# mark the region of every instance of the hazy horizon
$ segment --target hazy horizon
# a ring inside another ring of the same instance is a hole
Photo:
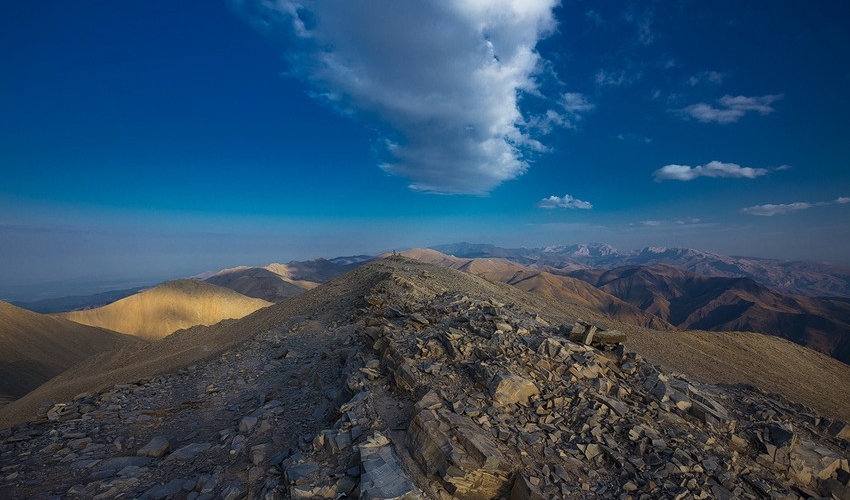
[[[255,267],[263,267],[273,263],[285,264],[294,261],[305,261],[319,259],[331,259],[364,255],[374,256],[395,251],[404,251],[416,248],[428,248],[462,243],[491,245],[487,242],[456,241],[420,246],[404,246],[375,251],[306,256],[295,258],[269,258],[246,262],[225,262],[216,258],[206,261],[209,265],[200,269],[197,264],[188,266],[165,267],[141,274],[133,270],[110,274],[100,273],[72,276],[59,279],[48,276],[36,280],[37,273],[27,274],[32,280],[16,283],[4,282],[0,288],[0,300],[8,302],[32,302],[40,300],[81,295],[92,295],[98,293],[117,290],[151,287],[166,281],[193,278],[203,274],[240,266]],[[544,248],[548,246],[565,246],[589,244],[608,244],[604,242],[574,242],[546,245],[525,245],[505,246],[501,248]],[[612,245],[616,250],[624,252],[637,251],[655,245],[648,245],[637,248],[625,248]],[[734,257],[771,258],[755,255],[727,255]],[[694,250],[707,250],[698,248],[690,248]]]
[[[225,267],[388,251],[465,241],[517,248],[602,241],[625,251],[650,246],[685,247],[732,255],[850,264],[850,102],[845,95],[850,83],[850,4],[831,0],[813,5],[770,2],[597,3],[588,0],[520,2],[370,2],[153,0],[145,2],[32,2],[3,4],[0,18],[0,290],[47,283],[118,283],[183,276]]]

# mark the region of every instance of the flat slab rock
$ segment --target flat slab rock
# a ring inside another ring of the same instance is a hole
[[[444,488],[456,498],[462,500],[489,500],[505,494],[511,485],[511,476],[512,468],[508,460],[494,443],[491,436],[484,431],[467,417],[455,413],[445,408],[434,410],[422,409],[412,418],[408,431],[411,438],[411,453],[427,476],[436,477]]]
[[[539,390],[533,382],[525,378],[516,375],[508,374],[501,374],[496,376],[490,385],[490,389],[494,402],[498,404],[505,405],[515,403],[526,405],[529,402],[530,398],[539,394]]]

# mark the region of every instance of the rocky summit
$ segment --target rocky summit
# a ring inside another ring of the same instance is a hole
[[[671,373],[624,346],[628,334],[576,316],[568,323],[535,308],[535,301],[506,286],[402,258],[388,258],[356,270],[328,284],[232,324],[230,328],[255,329],[238,342],[178,369],[91,389],[65,401],[45,401],[31,419],[0,431],[0,498],[47,499],[411,499],[528,500],[570,498],[650,499],[747,499],[850,498],[850,426],[837,419],[748,384],[708,385],[683,374]]]

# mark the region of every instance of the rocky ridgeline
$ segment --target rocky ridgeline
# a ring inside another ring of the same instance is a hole
[[[435,285],[428,273],[412,267],[376,285],[342,326],[302,318],[263,334],[228,354],[176,373],[79,396],[69,403],[44,405],[38,419],[0,433],[0,497],[7,498],[306,499],[509,499],[606,498],[619,499],[850,498],[850,426],[817,415],[810,409],[747,386],[709,386],[663,370],[622,347],[623,335],[577,319],[573,325],[552,325],[520,306]]]

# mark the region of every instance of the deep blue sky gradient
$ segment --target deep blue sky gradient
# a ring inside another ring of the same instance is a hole
[[[570,127],[558,127],[537,137],[549,150],[525,155],[528,171],[483,193],[444,195],[410,190],[411,179],[387,173],[378,166],[393,160],[384,143],[398,133],[369,108],[345,114],[318,96],[324,90],[293,65],[294,41],[265,34],[226,2],[145,0],[68,2],[38,0],[2,4],[0,19],[0,299],[11,298],[26,285],[97,278],[113,284],[162,279],[224,267],[382,251],[466,240],[515,247],[602,241],[626,249],[650,245],[695,247],[729,254],[850,263],[850,204],[835,201],[850,194],[850,59],[850,8],[846,2],[615,2],[565,1],[554,9],[558,29],[535,46],[545,65],[535,77],[542,97],[522,94],[518,103],[526,116],[546,110],[564,92],[580,94],[593,108],[581,112]],[[697,102],[715,106],[724,95],[754,98],[780,94],[765,115],[750,110],[731,123],[701,122],[682,111]],[[654,172],[667,164],[703,165],[716,161],[769,170],[758,178],[702,177],[687,181],[654,179]],[[745,207],[806,202],[807,208],[764,217],[741,211]],[[568,195],[592,204],[592,209],[539,207],[541,199]]]

